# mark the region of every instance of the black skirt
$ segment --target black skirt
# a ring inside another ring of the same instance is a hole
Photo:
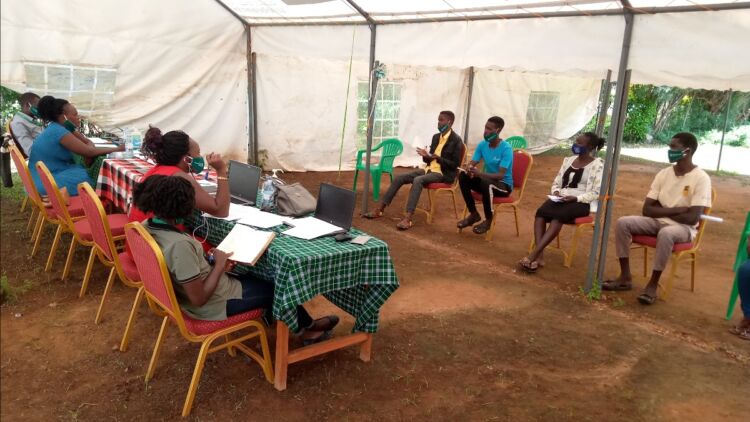
[[[556,220],[564,224],[573,224],[576,218],[588,216],[590,212],[590,205],[586,203],[572,202],[555,202],[548,199],[538,209],[536,213],[536,218],[544,218],[545,221],[549,222],[553,220]]]

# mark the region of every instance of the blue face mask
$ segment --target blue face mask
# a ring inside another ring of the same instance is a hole
[[[498,134],[495,132],[492,133],[484,136],[484,140],[488,142],[490,142],[498,138]]]
[[[197,156],[199,157],[188,157],[192,160],[188,163],[190,166],[191,170],[195,173],[200,173],[204,170],[205,166],[205,161],[203,157],[201,156]]]
[[[37,107],[30,104],[29,103],[30,112],[33,117],[37,118],[41,117],[39,115],[38,109]]]
[[[449,126],[446,124],[447,125],[439,126],[438,124],[438,129],[439,133],[443,133],[447,130]]]
[[[63,124],[64,127],[71,132],[71,133],[76,131],[77,129],[76,125],[72,122],[71,121],[66,119]]]
[[[576,155],[584,155],[588,152],[588,148],[585,146],[580,145],[576,143],[572,145],[571,149],[573,154]]]

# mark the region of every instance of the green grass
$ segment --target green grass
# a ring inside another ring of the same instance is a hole
[[[14,303],[19,299],[22,295],[33,287],[33,283],[28,280],[24,280],[24,282],[19,286],[14,286],[9,283],[6,273],[0,276],[0,296],[3,302]]]
[[[7,188],[0,183],[0,200],[4,201],[8,200],[13,201],[20,203],[26,195],[23,186],[22,182],[18,174],[12,174],[13,187]]]

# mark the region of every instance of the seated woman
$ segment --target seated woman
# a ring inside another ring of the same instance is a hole
[[[217,189],[215,197],[208,194],[198,183],[192,175],[203,171],[205,164],[204,159],[200,155],[200,147],[197,142],[181,131],[170,131],[162,136],[161,130],[155,127],[150,127],[145,135],[142,148],[144,155],[154,160],[157,164],[143,176],[140,181],[142,183],[154,175],[177,176],[189,181],[195,190],[195,207],[201,211],[220,217],[226,217],[229,211],[230,197],[227,173],[227,166],[220,154],[210,153],[207,158],[208,164],[215,169],[217,176]],[[134,204],[131,208],[129,214],[129,221],[143,221],[150,216]]]
[[[598,199],[601,183],[603,164],[603,160],[595,157],[604,144],[605,140],[590,131],[576,137],[576,141],[572,146],[573,156],[565,158],[561,167],[551,187],[551,193],[557,200],[547,199],[537,211],[534,225],[535,247],[531,253],[519,261],[520,268],[528,272],[535,272],[543,263],[543,251],[559,234],[564,224],[573,224],[576,218],[588,216],[591,211],[590,204]]]
[[[78,195],[77,184],[88,181],[92,186],[96,182],[90,178],[84,167],[74,161],[73,154],[78,154],[87,158],[92,158],[113,152],[124,150],[124,146],[97,148],[93,143],[84,141],[69,131],[68,127],[75,127],[66,116],[78,113],[67,100],[45,96],[39,100],[37,107],[39,115],[48,125],[36,139],[29,160],[29,169],[35,184],[41,195],[48,195],[41,182],[36,167],[36,163],[41,161],[47,166],[60,189],[65,188],[70,196]]]
[[[144,222],[145,227],[157,242],[162,251],[170,274],[177,299],[183,311],[194,319],[207,320],[220,320],[252,309],[271,308],[274,295],[274,284],[245,276],[238,278],[226,272],[232,270],[234,263],[230,261],[231,255],[218,250],[211,251],[213,267],[205,257],[200,243],[175,227],[178,222],[192,213],[195,205],[195,190],[189,181],[179,176],[154,175],[136,187],[134,193],[135,203],[141,211],[153,213],[153,217]],[[297,333],[307,345],[327,338],[339,319],[335,316],[328,316],[314,321],[302,306],[297,307],[298,324],[301,330]]]
[[[743,317],[742,321],[735,327],[731,329],[731,332],[736,335],[745,340],[750,340],[750,259],[748,259],[737,269],[738,283],[738,290]],[[750,257],[750,237],[748,237],[746,246],[748,257]]]

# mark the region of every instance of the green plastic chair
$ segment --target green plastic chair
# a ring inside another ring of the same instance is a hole
[[[740,266],[748,259],[747,248],[747,239],[750,234],[750,212],[748,212],[746,219],[745,226],[742,232],[735,261],[734,267],[733,267],[735,274],[734,282],[732,292],[731,292],[726,316],[726,320],[730,320],[734,311],[738,296],[738,284],[739,280],[737,272]]]
[[[392,183],[393,179],[393,163],[395,158],[403,153],[403,143],[398,139],[393,138],[383,140],[371,150],[372,154],[382,149],[379,162],[370,166],[370,170],[373,183],[373,198],[376,202],[379,200],[381,177],[383,173],[388,173]],[[364,171],[366,168],[364,160],[365,150],[359,150],[357,153],[353,190],[356,191],[358,175],[360,170]]]
[[[526,149],[527,147],[527,142],[525,138],[521,136],[513,136],[506,139],[504,140],[509,143],[513,149],[514,150],[522,149]]]

